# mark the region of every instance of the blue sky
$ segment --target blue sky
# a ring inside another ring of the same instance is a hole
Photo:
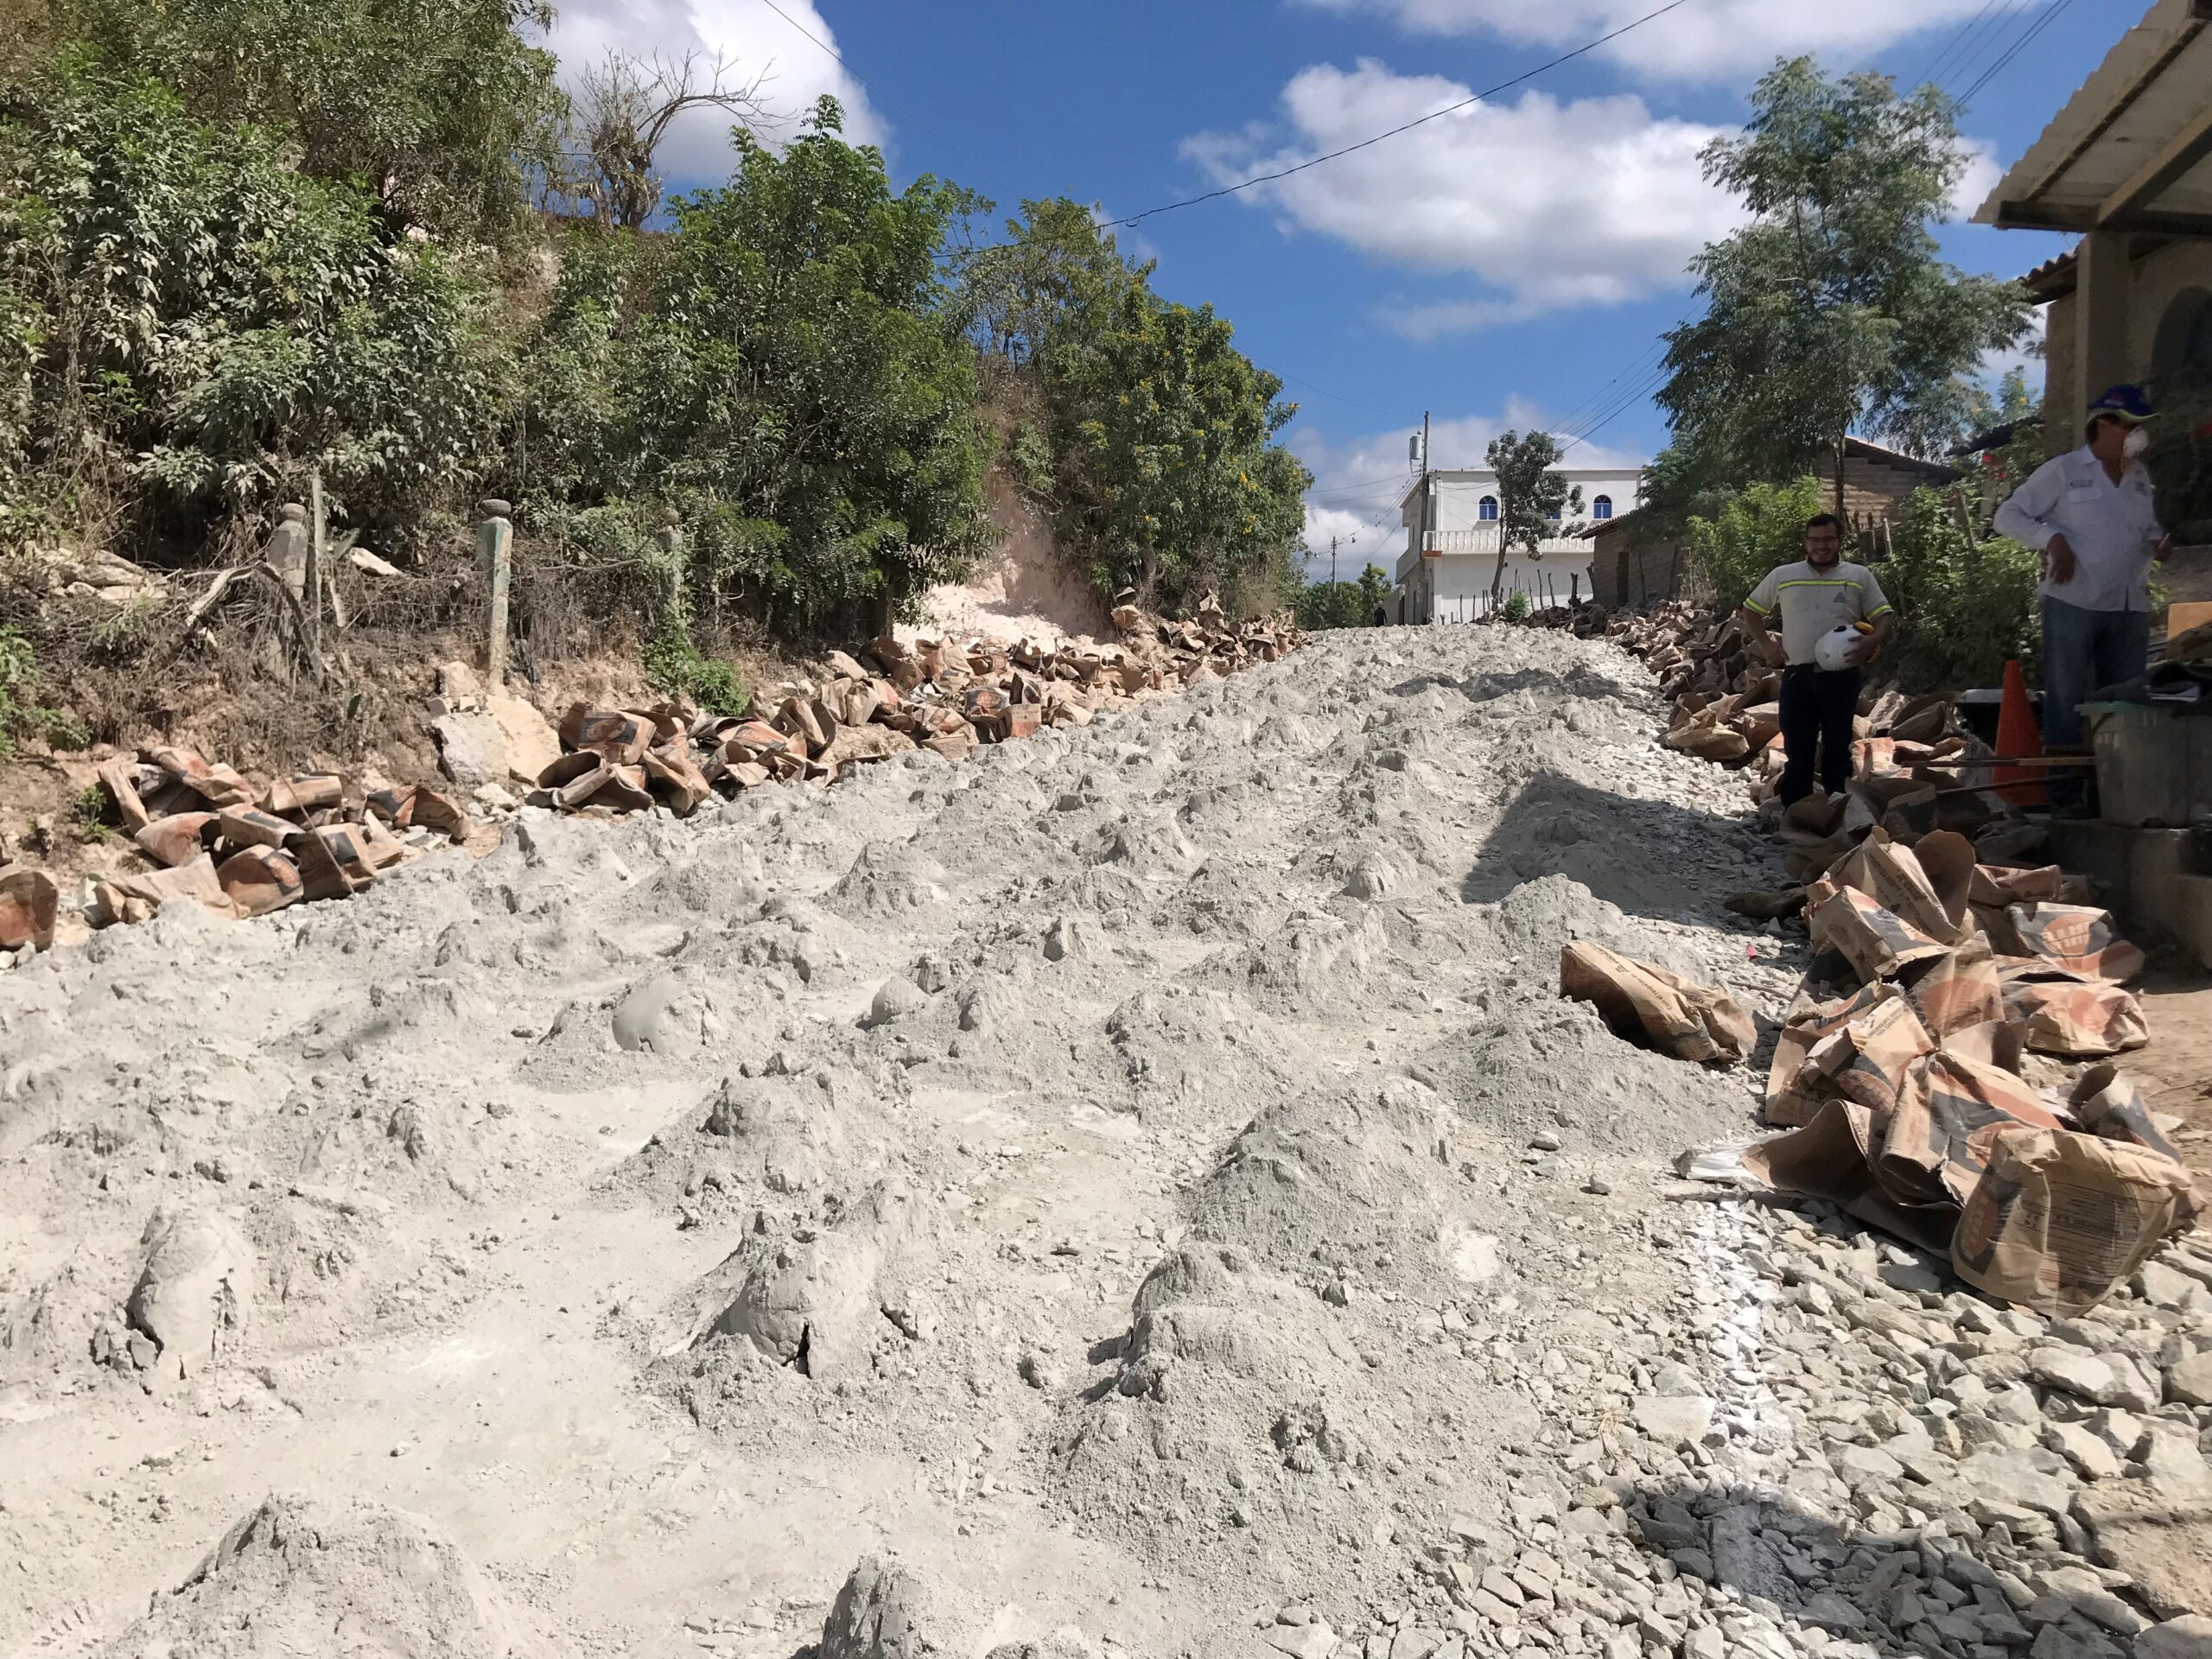
[[[1694,157],[1705,138],[1742,120],[1748,87],[1778,54],[1809,51],[1832,69],[1867,67],[1960,92],[2018,48],[1973,99],[1961,126],[1980,153],[1962,194],[1969,209],[2143,10],[2129,0],[1685,0],[1675,11],[1493,100],[1274,187],[1145,219],[1123,245],[1159,260],[1158,289],[1231,319],[1243,349],[1282,376],[1301,408],[1288,440],[1318,474],[1308,531],[1325,562],[1330,534],[1347,535],[1346,556],[1382,552],[1409,434],[1432,411],[1438,466],[1479,465],[1487,439],[1507,424],[1591,430],[1576,460],[1644,459],[1666,441],[1640,366],[1691,302],[1682,261],[1732,223],[1732,206],[1702,186]],[[827,89],[848,99],[854,134],[883,143],[897,180],[931,171],[985,193],[1010,212],[1021,199],[1069,194],[1122,217],[1362,137],[1518,75],[1652,9],[1660,0],[1127,0],[1103,6],[941,0],[569,0],[555,40],[571,71],[610,44],[634,52],[705,47],[767,72],[768,102],[795,111]],[[1948,257],[1967,269],[2018,275],[2067,245],[2062,238],[1953,224],[1942,234]],[[671,169],[695,180],[718,172],[725,156],[716,126],[705,122],[679,137]]]

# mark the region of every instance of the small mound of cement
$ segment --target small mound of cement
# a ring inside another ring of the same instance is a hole
[[[145,1255],[126,1309],[130,1327],[154,1344],[153,1363],[146,1368],[171,1381],[195,1377],[212,1369],[243,1336],[252,1301],[253,1256],[237,1229],[221,1215],[197,1207],[183,1206],[156,1212],[142,1236]]]
[[[919,1578],[893,1557],[864,1556],[849,1577],[833,1606],[817,1652],[817,1659],[938,1659],[945,1652],[918,1627],[924,1614],[924,1595]]]
[[[903,1191],[879,1187],[830,1230],[779,1241],[757,1236],[739,1248],[707,1277],[707,1287],[737,1286],[699,1339],[702,1344],[726,1337],[740,1338],[762,1356],[817,1380],[839,1379],[864,1366],[871,1346],[885,1329],[880,1294],[915,1231],[917,1201]]]
[[[107,1659],[505,1659],[512,1645],[503,1611],[461,1552],[420,1522],[365,1501],[325,1501],[296,1495],[272,1495],[232,1529],[188,1579],[106,1649]]]

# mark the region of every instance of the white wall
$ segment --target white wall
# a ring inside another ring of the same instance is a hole
[[[1422,560],[1418,556],[1421,501],[1418,488],[1408,496],[1402,511],[1408,534],[1396,575],[1409,596],[1408,622],[1471,620],[1488,612],[1497,567],[1498,524],[1480,518],[1481,499],[1497,493],[1494,473],[1475,469],[1437,473],[1433,543],[1440,556]],[[1578,588],[1583,599],[1592,597],[1594,547],[1586,538],[1565,535],[1542,543],[1538,557],[1515,550],[1505,556],[1504,592],[1525,591],[1533,605],[1569,601]],[[1561,524],[1595,522],[1592,509],[1599,495],[1610,497],[1614,518],[1624,516],[1640,503],[1640,468],[1559,468],[1583,493],[1584,508]],[[1418,600],[1425,588],[1433,594],[1426,615]]]
[[[1438,495],[1434,528],[1444,531],[1472,530],[1480,526],[1479,506],[1482,496],[1497,494],[1495,475],[1486,471],[1440,473],[1437,476]],[[1558,468],[1570,484],[1581,486],[1585,505],[1578,518],[1586,523],[1593,520],[1592,505],[1599,495],[1609,496],[1613,505],[1613,516],[1621,517],[1634,508],[1639,499],[1640,469],[1633,467],[1624,469]]]

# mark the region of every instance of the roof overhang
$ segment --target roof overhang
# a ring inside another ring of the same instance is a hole
[[[2121,39],[1978,209],[1975,222],[2002,227],[2079,232],[2102,232],[2212,238],[2212,0],[2158,0]]]

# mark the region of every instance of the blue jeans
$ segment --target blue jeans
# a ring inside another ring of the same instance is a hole
[[[2141,677],[2147,669],[2150,619],[2148,612],[2090,610],[2046,596],[2043,601],[2044,681],[2043,734],[2047,748],[2079,748],[2083,743],[2084,724],[2078,708],[2101,689]],[[2078,810],[2088,798],[2086,769],[2055,768],[2049,775],[2047,798],[2053,808]]]
[[[2150,621],[2148,612],[2088,610],[2048,596],[2042,601],[2044,692],[2042,733],[2047,747],[2078,747],[2083,741],[2083,723],[2078,710],[2099,689],[2143,677],[2147,669]]]

